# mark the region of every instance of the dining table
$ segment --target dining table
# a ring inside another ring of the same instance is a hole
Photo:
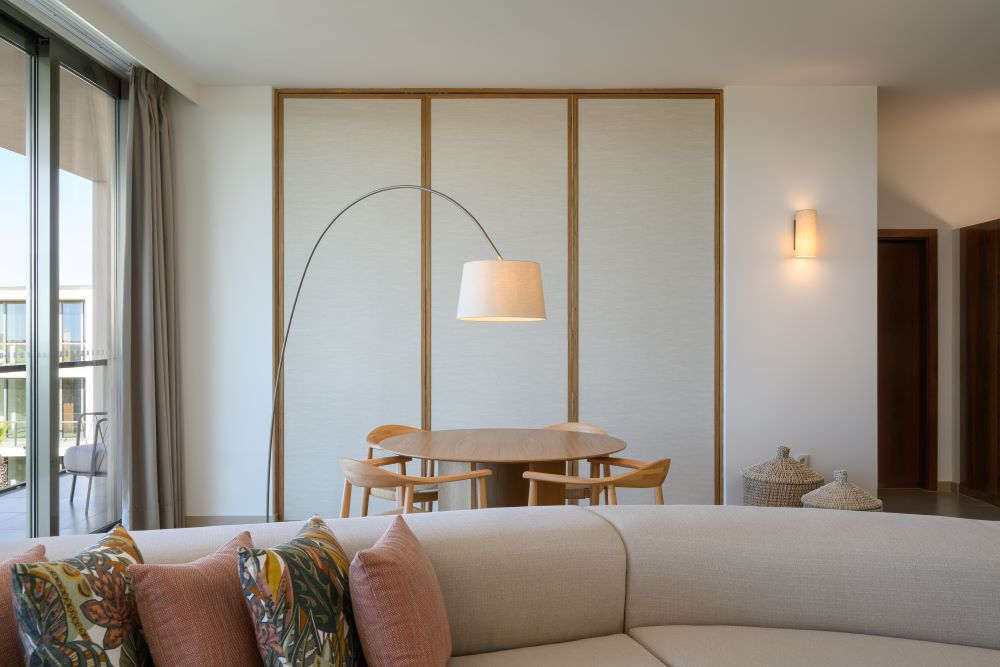
[[[602,434],[550,429],[502,428],[472,428],[467,429],[433,430],[418,431],[385,439],[378,445],[382,450],[415,459],[436,461],[441,475],[465,470],[489,468],[493,473],[487,480],[487,503],[489,507],[525,506],[528,502],[528,482],[522,476],[528,470],[565,475],[567,462],[609,455],[624,450],[627,444],[620,439]],[[475,508],[477,499],[471,489],[459,484],[444,484],[439,489],[439,505],[441,510]],[[559,505],[565,503],[565,487],[558,484],[540,484],[537,503],[544,505]]]

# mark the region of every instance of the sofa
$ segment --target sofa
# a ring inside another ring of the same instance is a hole
[[[406,520],[429,553],[442,588],[452,634],[454,667],[507,665],[681,667],[705,666],[892,665],[1000,666],[1000,523],[939,517],[801,509],[688,506],[571,506],[497,509],[407,515]],[[256,546],[274,545],[293,537],[302,523],[283,523],[133,532],[147,562],[188,562],[213,551],[244,529],[250,531]],[[390,524],[391,516],[328,520],[349,555],[372,545]],[[0,559],[22,552],[32,543],[45,543],[50,560],[70,556],[96,540],[86,535],[0,543]]]

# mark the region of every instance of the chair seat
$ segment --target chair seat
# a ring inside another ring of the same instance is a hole
[[[565,498],[568,500],[590,500],[592,491],[590,486],[567,485],[565,489]]]
[[[95,445],[91,444],[72,446],[65,450],[63,457],[63,465],[68,472],[80,474],[89,474],[91,469]],[[98,449],[98,466],[97,473],[106,473],[107,467],[104,445],[97,445]]]
[[[436,486],[432,485],[418,485],[415,489],[414,498],[414,502],[429,502],[438,500],[438,490]],[[389,487],[387,488],[371,488],[371,495],[382,499],[395,501],[397,498],[398,487]]]

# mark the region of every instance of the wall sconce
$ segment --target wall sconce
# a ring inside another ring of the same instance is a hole
[[[793,242],[794,256],[800,258],[809,258],[816,257],[816,211],[811,209],[806,210],[800,210],[795,213],[793,228]]]

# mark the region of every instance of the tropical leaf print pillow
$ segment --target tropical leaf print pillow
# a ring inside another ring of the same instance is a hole
[[[153,667],[141,632],[134,591],[126,572],[127,566],[143,562],[139,548],[124,528],[117,526],[96,544],[74,557],[60,561],[12,565],[12,588],[18,635],[27,666],[48,666]]]
[[[352,667],[366,665],[353,619],[348,582],[349,562],[343,549],[330,529],[320,517],[312,517],[294,539],[284,544],[266,549],[240,548],[239,553],[240,580],[255,629],[259,651],[266,667]]]

